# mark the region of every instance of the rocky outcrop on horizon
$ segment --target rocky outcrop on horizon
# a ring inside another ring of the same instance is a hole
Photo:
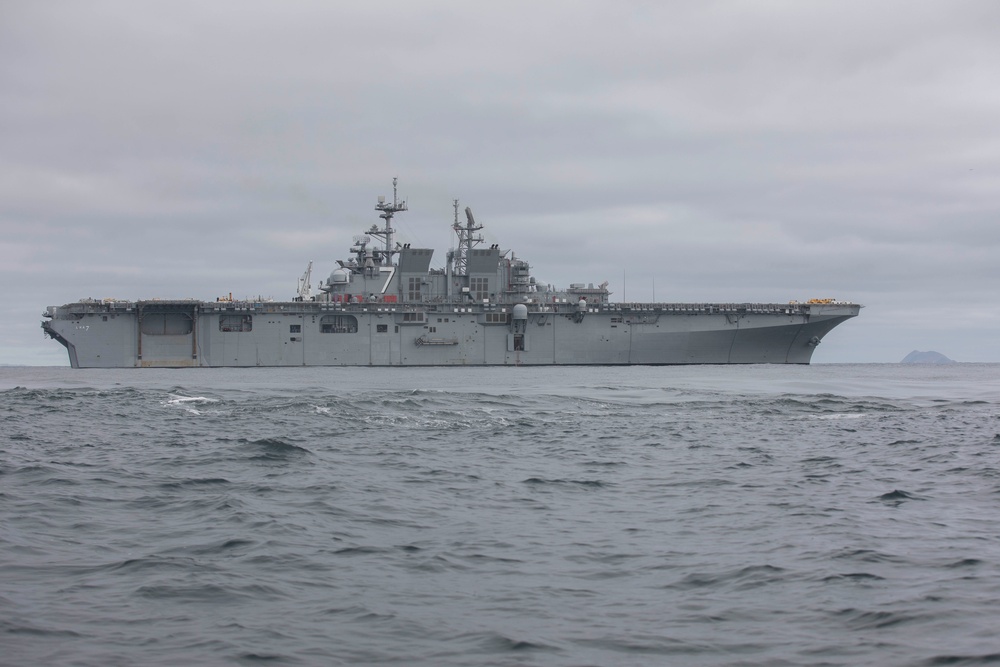
[[[907,355],[900,363],[911,364],[947,364],[956,363],[955,361],[940,353],[935,351],[920,351],[914,350]]]

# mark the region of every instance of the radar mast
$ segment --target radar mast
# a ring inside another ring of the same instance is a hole
[[[375,224],[367,233],[384,240],[384,249],[380,263],[388,265],[392,263],[391,257],[399,251],[394,245],[394,236],[396,231],[392,226],[392,218],[396,212],[407,211],[407,205],[405,201],[399,201],[397,194],[397,185],[398,177],[393,177],[393,194],[392,203],[387,203],[384,196],[379,196],[375,209],[381,212],[379,217],[385,220],[384,228],[380,229]]]
[[[454,274],[459,275],[467,275],[468,259],[473,248],[485,239],[480,235],[474,234],[484,227],[476,223],[470,206],[465,208],[467,221],[465,226],[460,225],[458,218],[458,200],[454,199],[455,216],[453,229],[458,237],[458,247],[454,257]]]

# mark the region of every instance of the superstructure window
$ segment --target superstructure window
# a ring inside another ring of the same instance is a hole
[[[379,333],[387,333],[388,329],[388,325],[386,324],[380,324],[376,325],[376,332]]]
[[[294,325],[289,325],[289,333],[301,333],[301,325],[297,324],[292,324]]]
[[[417,277],[410,277],[408,280],[407,299],[410,301],[421,301],[421,278]]]
[[[485,323],[490,324],[506,324],[508,320],[508,313],[490,313],[485,313]]]
[[[485,300],[489,297],[489,277],[474,277],[470,279],[470,289],[475,299],[480,301]]]

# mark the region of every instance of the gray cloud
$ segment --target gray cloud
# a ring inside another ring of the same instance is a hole
[[[406,240],[436,248],[443,264],[454,197],[473,207],[495,241],[531,261],[539,278],[554,283],[610,281],[617,297],[680,300],[782,300],[832,296],[867,304],[860,318],[836,330],[816,354],[816,361],[897,361],[913,348],[934,348],[960,360],[1000,361],[991,335],[998,327],[995,260],[1000,250],[1000,94],[994,82],[1000,77],[1000,6],[986,0],[961,2],[806,3],[516,2],[481,6],[452,2],[377,2],[346,8],[324,2],[130,3],[110,0],[90,3],[7,2],[0,14],[0,275],[9,295],[0,329],[0,363],[66,363],[60,347],[42,339],[37,323],[43,307],[84,297],[217,296],[228,292],[288,298],[308,259],[324,274],[374,216],[373,201],[397,174],[412,210],[399,220]]]

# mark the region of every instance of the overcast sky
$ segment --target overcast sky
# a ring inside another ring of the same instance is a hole
[[[373,205],[395,177],[411,211],[399,216],[400,241],[436,249],[433,267],[444,266],[455,197],[486,225],[487,239],[531,262],[536,279],[553,284],[609,281],[615,300],[783,302],[828,297],[863,303],[862,315],[827,335],[814,362],[897,362],[912,350],[937,350],[958,361],[1000,361],[1000,2],[949,0],[687,2],[649,1],[418,2],[72,1],[2,0],[0,21],[0,364],[66,365],[66,351],[39,329],[43,308],[87,298],[214,298],[224,294],[290,299],[307,261],[315,261],[314,284],[346,256],[351,237],[379,221]]]

